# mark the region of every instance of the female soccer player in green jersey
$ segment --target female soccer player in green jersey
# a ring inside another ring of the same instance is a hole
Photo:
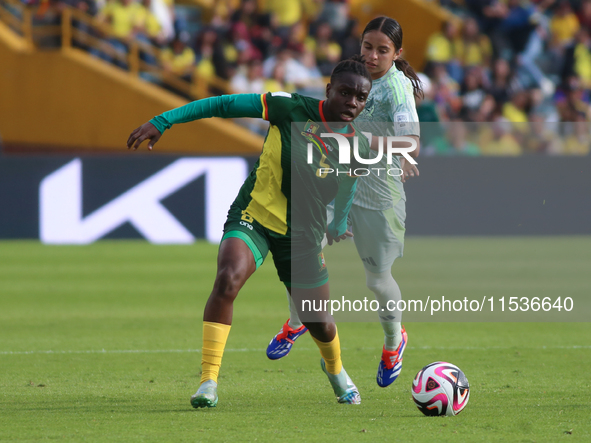
[[[401,299],[400,290],[390,271],[395,259],[402,256],[405,230],[405,195],[402,183],[407,177],[418,175],[418,169],[403,158],[397,158],[392,166],[402,168],[401,177],[372,174],[358,179],[358,184],[350,214],[356,248],[364,264],[367,286],[374,294],[380,305],[380,320],[385,336],[384,344],[377,374],[377,384],[382,387],[389,386],[398,376],[401,370],[403,355],[407,342],[407,334],[401,324],[401,312],[390,308]],[[396,20],[388,17],[378,17],[368,23],[362,34],[361,52],[373,81],[372,89],[365,108],[356,121],[363,123],[363,129],[375,135],[405,136],[414,138],[417,143],[417,149],[409,154],[414,157],[418,156],[420,131],[414,97],[422,94],[421,84],[417,75],[409,64],[401,58],[402,48],[402,29]],[[294,301],[288,296],[290,303],[290,318],[269,344],[266,355],[272,359],[278,359],[288,354],[295,340],[305,332],[306,328],[300,321]],[[389,167],[385,159],[375,166],[385,168]],[[377,149],[377,137],[373,137],[372,148]]]
[[[197,101],[159,115],[132,132],[127,142],[127,147],[137,149],[143,141],[149,140],[148,149],[152,148],[164,131],[174,124],[210,117],[261,117],[271,122],[262,153],[253,170],[243,185],[229,211],[218,255],[218,267],[213,289],[205,308],[204,317],[201,385],[191,400],[193,407],[213,407],[218,403],[217,380],[222,357],[232,320],[233,303],[239,291],[270,251],[280,278],[295,300],[329,300],[328,276],[322,253],[321,243],[327,226],[326,206],[335,198],[335,213],[341,214],[328,228],[337,239],[346,236],[346,218],[355,190],[356,178],[346,173],[351,167],[339,164],[339,137],[357,137],[360,157],[370,158],[369,141],[357,131],[352,122],[364,108],[371,88],[371,76],[361,58],[340,62],[335,68],[323,101],[289,93],[245,94],[216,97]],[[359,392],[342,366],[337,327],[325,311],[310,313],[306,324],[322,355],[321,366],[329,379],[339,403],[359,404]],[[317,133],[309,125],[300,132],[292,132],[292,122],[315,122]],[[312,152],[308,147],[311,136],[320,149]],[[335,137],[317,138],[319,133],[333,133]],[[321,173],[328,169],[341,172],[334,174]],[[292,199],[292,189],[299,194],[297,199]]]

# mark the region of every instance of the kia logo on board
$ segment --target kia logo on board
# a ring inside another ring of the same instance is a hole
[[[221,240],[223,226],[230,206],[247,175],[247,160],[240,158],[181,158],[138,184],[83,218],[82,160],[75,159],[44,178],[40,183],[39,196],[40,222],[40,238],[42,242],[52,244],[85,244],[92,243],[128,222],[150,242],[163,244],[170,243],[193,243],[196,237],[160,202],[164,199],[200,177],[205,176],[205,236],[208,241],[216,243]]]

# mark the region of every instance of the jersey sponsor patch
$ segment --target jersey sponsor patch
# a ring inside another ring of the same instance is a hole
[[[292,94],[290,93],[280,91],[278,92],[273,92],[272,91],[271,96],[276,97],[282,97],[291,98],[292,96]]]
[[[410,114],[407,112],[400,112],[394,114],[394,121],[396,125],[397,128],[403,128],[407,125],[406,124],[410,122]]]

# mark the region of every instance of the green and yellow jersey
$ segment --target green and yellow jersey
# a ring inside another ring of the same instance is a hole
[[[161,132],[175,124],[210,117],[236,118],[241,117],[258,117],[270,121],[270,126],[265,139],[262,153],[239,192],[233,206],[237,206],[267,229],[279,235],[289,236],[303,247],[320,244],[326,230],[326,207],[335,197],[335,223],[331,227],[331,235],[343,234],[346,228],[346,217],[354,194],[356,180],[348,173],[358,167],[352,152],[353,142],[357,138],[359,157],[369,158],[369,142],[352,124],[345,127],[339,136],[344,136],[349,143],[351,164],[339,165],[339,153],[337,137],[326,121],[323,112],[323,101],[295,94],[277,92],[264,94],[241,94],[211,98],[197,101],[155,117],[151,122]],[[321,134],[334,134],[323,138]]]

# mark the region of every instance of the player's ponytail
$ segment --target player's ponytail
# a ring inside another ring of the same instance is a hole
[[[368,32],[376,30],[390,38],[394,45],[396,51],[399,51],[402,46],[403,33],[400,24],[395,20],[389,17],[381,16],[370,21],[365,28],[362,34],[362,39]],[[413,92],[416,97],[423,97],[422,84],[417,74],[409,63],[400,57],[394,61],[396,68],[409,78],[413,87]]]
[[[337,64],[333,70],[331,74],[330,83],[334,83],[335,79],[339,77],[345,73],[351,73],[362,76],[369,80],[370,84],[372,81],[371,74],[370,74],[361,55],[354,55],[350,58],[342,61]]]

